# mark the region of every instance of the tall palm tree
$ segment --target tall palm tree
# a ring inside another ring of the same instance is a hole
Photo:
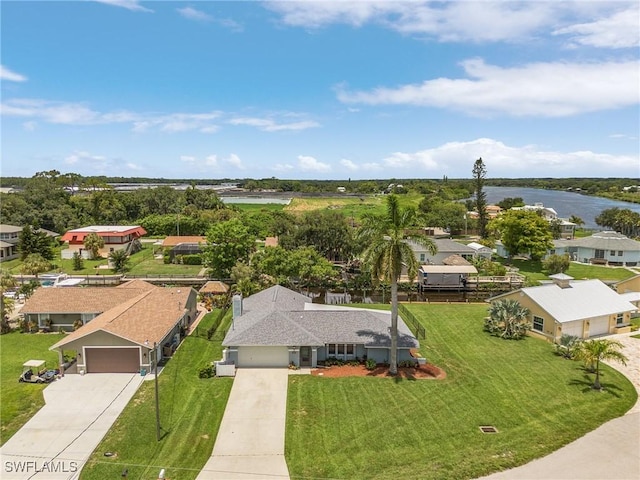
[[[358,236],[368,245],[363,254],[363,261],[365,265],[369,266],[374,284],[378,284],[382,280],[390,282],[392,307],[391,312],[391,347],[389,372],[393,375],[397,374],[398,316],[398,282],[404,266],[411,283],[415,280],[420,265],[412,249],[407,240],[411,240],[425,247],[431,254],[435,254],[437,250],[434,242],[426,237],[405,237],[405,230],[414,226],[415,211],[411,209],[400,209],[398,198],[394,195],[389,195],[387,199],[387,210],[385,214],[379,215],[370,214],[363,217],[363,223],[358,232]]]
[[[579,359],[595,369],[596,377],[592,388],[601,390],[599,369],[601,360],[612,360],[626,365],[627,357],[621,351],[623,345],[619,341],[606,339],[599,339],[582,342],[575,358]]]

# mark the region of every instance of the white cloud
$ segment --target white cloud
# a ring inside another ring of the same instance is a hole
[[[343,24],[358,28],[366,24],[376,24],[403,34],[425,36],[441,42],[522,42],[548,34],[576,34],[572,42],[599,47],[630,47],[638,45],[638,1],[616,2],[581,2],[521,1],[459,1],[439,2],[417,1],[334,1],[328,2],[306,1],[300,2],[278,1],[265,3],[266,7],[280,15],[283,23],[290,26],[316,29],[335,24]]]
[[[229,123],[233,125],[242,125],[255,127],[263,131],[272,132],[290,130],[294,131],[303,130],[320,126],[317,122],[309,120],[305,120],[293,122],[289,122],[277,123],[274,119],[270,118],[242,117],[232,118]]]
[[[27,131],[35,131],[37,127],[37,122],[32,121],[28,121],[23,123],[23,128]]]
[[[81,103],[52,101],[37,99],[10,99],[0,105],[0,113],[4,115],[38,119],[48,123],[70,125],[131,124],[132,131],[140,133],[154,128],[169,133],[189,131],[198,131],[202,133],[215,133],[219,127],[213,122],[223,114],[217,110],[205,113],[181,113],[159,114],[137,113],[124,110],[103,113],[93,109]]]
[[[153,13],[153,10],[146,8],[141,5],[139,0],[96,0],[97,2],[118,7],[121,7],[131,11],[136,11],[149,13]]]
[[[638,61],[595,63],[537,63],[507,68],[487,64],[481,59],[469,59],[461,63],[468,78],[440,78],[394,88],[381,87],[370,91],[349,92],[340,87],[337,92],[340,101],[352,104],[389,105],[411,105],[459,110],[473,115],[488,116],[494,115],[556,117],[574,115],[588,112],[620,108],[636,105],[640,102],[638,87],[640,80]]]
[[[328,164],[320,162],[312,156],[298,155],[298,165],[299,169],[306,172],[310,171],[323,173],[331,171],[331,166]]]
[[[272,166],[271,169],[272,170],[279,172],[286,172],[294,170],[294,166],[290,164],[285,164],[279,163]]]
[[[241,160],[238,155],[234,154],[231,154],[230,156],[222,160],[226,163],[238,169],[242,170],[246,169],[245,168]]]
[[[14,72],[6,67],[0,64],[0,80],[6,81],[19,82],[24,82],[28,80],[27,77],[21,74]]]
[[[554,35],[570,35],[573,44],[584,45],[602,48],[623,48],[638,47],[640,44],[640,35],[638,3],[635,6],[622,11],[616,12],[610,16],[590,22],[577,24],[558,29],[553,32]]]
[[[340,162],[341,165],[348,170],[353,171],[354,171],[358,170],[358,166],[352,161],[347,159],[341,159]]]
[[[384,168],[399,172],[404,171],[408,172],[435,171],[442,173],[468,171],[470,177],[473,163],[477,158],[482,157],[487,167],[488,173],[491,177],[505,177],[509,178],[528,177],[565,177],[575,175],[576,171],[587,171],[594,176],[606,176],[612,165],[616,165],[616,169],[621,176],[637,176],[637,169],[640,162],[640,156],[601,154],[589,151],[561,152],[542,149],[536,145],[510,146],[500,141],[488,138],[479,138],[469,142],[449,142],[434,148],[413,152],[397,152],[383,160]],[[395,176],[400,176],[397,172]]]
[[[208,166],[214,167],[218,165],[217,155],[213,154],[215,155],[210,155],[205,158],[205,165]]]
[[[130,163],[126,163],[126,167],[130,170],[139,171],[143,170],[143,168],[135,163],[129,162]]]
[[[191,20],[208,22],[213,20],[212,16],[204,12],[191,7],[185,7],[176,9],[180,15],[186,18]]]
[[[197,161],[196,157],[188,155],[181,155],[179,160],[185,163],[192,164],[196,162]]]

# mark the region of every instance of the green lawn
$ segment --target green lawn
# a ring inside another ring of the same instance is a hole
[[[577,279],[599,279],[603,281],[620,281],[632,277],[636,274],[626,268],[620,267],[609,267],[594,265],[590,265],[571,262],[570,267],[565,273]],[[529,260],[516,260],[498,259],[499,263],[508,264],[519,269],[519,273],[526,276],[529,282],[538,282],[542,280],[549,280],[548,273],[542,269],[542,263]]]
[[[4,444],[21,427],[45,404],[42,392],[46,385],[18,383],[18,379],[22,372],[22,364],[28,360],[33,359],[46,360],[49,368],[58,368],[58,356],[56,352],[52,352],[47,349],[63,337],[59,334],[24,334],[17,332],[14,332],[0,336],[0,445]]]
[[[159,377],[160,414],[163,436],[160,442],[156,442],[155,403],[154,381],[145,381],[107,435],[93,453],[81,474],[82,479],[93,479],[120,478],[123,470],[127,467],[129,478],[155,478],[162,467],[166,469],[166,478],[185,480],[195,478],[210,456],[232,384],[232,378],[199,379],[198,371],[210,362],[222,358],[221,340],[209,341],[201,337],[189,336],[184,341]],[[217,314],[212,314],[203,319],[200,328],[206,330]],[[108,451],[115,455],[108,458],[103,455]],[[226,325],[231,321],[228,314]]]
[[[153,253],[152,246],[143,244],[144,249],[130,257],[128,274],[135,275],[165,275],[188,276],[194,276],[198,274],[203,267],[200,265],[188,265],[164,264],[163,259],[155,259]]]
[[[290,377],[289,384],[286,441],[286,458],[292,478],[394,479],[398,478],[453,479],[475,478],[493,472],[517,466],[556,450],[610,419],[620,416],[635,403],[637,395],[631,383],[615,370],[607,367],[603,370],[604,392],[595,392],[590,387],[592,379],[582,368],[581,364],[554,356],[550,343],[532,338],[521,341],[504,341],[482,332],[482,320],[486,312],[486,305],[412,305],[407,306],[425,326],[428,335],[420,348],[428,360],[444,368],[449,377],[441,381],[421,380],[415,381],[380,378],[348,378],[336,379],[306,376]],[[493,425],[500,431],[496,434],[480,434],[479,425]]]
[[[240,211],[251,213],[264,211],[267,212],[282,211],[287,206],[283,204],[260,204],[238,203],[228,204],[228,205],[236,208]]]

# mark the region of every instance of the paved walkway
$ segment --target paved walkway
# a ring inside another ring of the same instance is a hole
[[[593,431],[547,456],[516,468],[483,477],[479,480],[600,480],[604,479],[615,480],[640,480],[640,399],[624,416],[611,420]],[[628,358],[627,366],[614,362],[608,363],[629,378],[640,395],[640,339],[630,338],[631,333],[607,336],[624,344],[624,353]]]
[[[284,455],[288,369],[238,369],[215,443],[212,455],[196,480],[230,480],[243,479],[248,480],[267,479],[289,480],[289,474]]]
[[[90,374],[88,375],[68,375],[47,386],[44,390],[45,405],[0,449],[0,479],[34,479],[38,480],[77,479],[86,461],[120,414],[144,379],[139,374]]]

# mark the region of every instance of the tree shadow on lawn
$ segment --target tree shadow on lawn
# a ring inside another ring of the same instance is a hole
[[[593,387],[594,383],[595,377],[590,375],[585,369],[580,369],[583,370],[583,375],[582,379],[577,379],[569,381],[568,384],[574,386],[584,386],[581,390],[582,393],[586,393],[590,391],[598,391],[604,393],[604,392],[608,393],[617,398],[621,398],[620,392],[622,391],[622,388],[612,383],[608,383],[602,382],[603,373],[600,374],[601,380],[601,388],[602,389],[598,390]]]

